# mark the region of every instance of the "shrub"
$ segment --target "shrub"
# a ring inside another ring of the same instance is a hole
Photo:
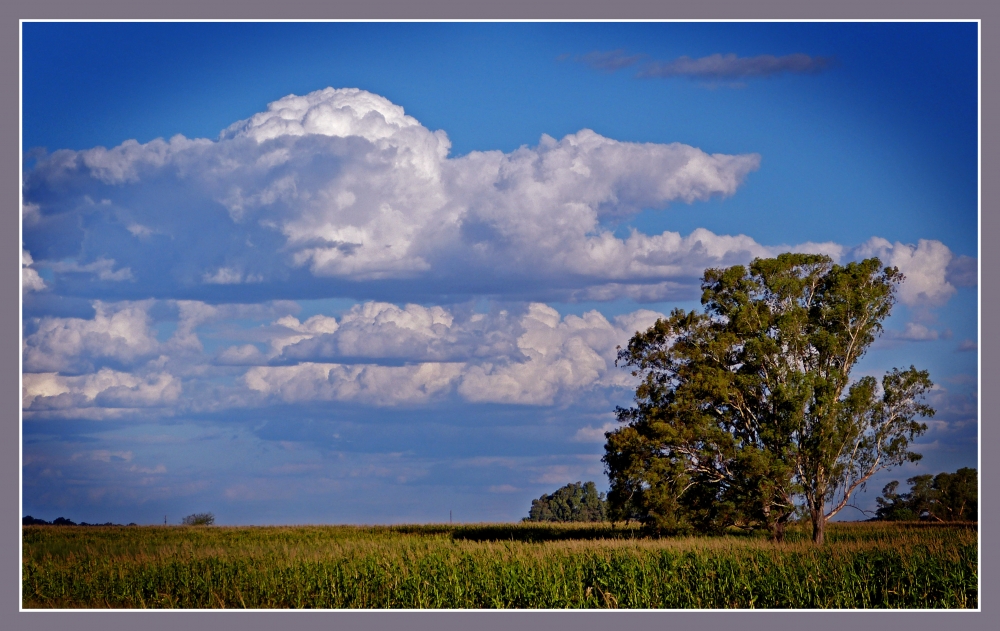
[[[183,518],[182,524],[191,526],[212,525],[214,524],[215,518],[212,513],[196,513]]]

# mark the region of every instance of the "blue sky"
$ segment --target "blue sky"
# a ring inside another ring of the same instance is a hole
[[[416,23],[110,23],[25,23],[22,32],[24,436],[23,511],[36,517],[150,523],[211,510],[221,523],[358,523],[424,521],[518,520],[538,495],[579,479],[607,486],[599,459],[615,405],[628,405],[631,382],[613,363],[615,347],[674,307],[697,308],[700,271],[793,249],[826,252],[841,262],[876,254],[908,275],[886,332],[857,369],[860,375],[911,364],[931,370],[937,414],[921,443],[924,461],[886,479],[977,465],[977,26],[969,23]],[[882,485],[874,481],[858,504],[870,506]]]

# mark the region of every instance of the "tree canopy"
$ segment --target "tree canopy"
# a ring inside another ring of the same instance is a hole
[[[942,472],[936,475],[927,474],[911,477],[906,482],[912,489],[907,493],[896,493],[900,482],[893,480],[883,488],[882,497],[877,498],[876,519],[891,521],[926,520],[931,521],[978,521],[978,481],[977,470],[973,468],[962,468],[953,473]]]
[[[621,426],[607,434],[604,461],[611,483],[608,499],[614,517],[633,516],[660,530],[718,530],[729,526],[766,527],[779,540],[799,504],[806,508],[814,525],[814,541],[822,544],[825,522],[847,506],[852,493],[879,470],[921,458],[909,450],[909,443],[927,428],[913,419],[934,413],[918,400],[932,385],[927,371],[894,368],[879,381],[869,375],[852,382],[850,373],[880,332],[894,302],[895,288],[904,279],[896,268],[884,267],[877,258],[837,265],[824,255],[784,254],[772,259],[756,259],[750,265],[706,270],[702,281],[704,312],[676,310],[646,331],[637,333],[618,354],[618,363],[640,378],[633,407],[616,409]]]
[[[606,501],[603,493],[598,493],[594,482],[589,481],[584,484],[580,482],[567,484],[549,495],[542,495],[539,499],[533,500],[528,517],[522,521],[581,522],[594,522],[605,521],[607,517]]]

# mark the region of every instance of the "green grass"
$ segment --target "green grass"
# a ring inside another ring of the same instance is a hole
[[[644,538],[633,528],[578,525],[499,524],[471,526],[327,527],[74,527],[36,526],[23,528],[23,608],[791,608],[977,608],[977,533],[975,524],[829,524],[825,547],[812,546],[806,531],[792,530],[786,543],[778,544],[753,536]]]

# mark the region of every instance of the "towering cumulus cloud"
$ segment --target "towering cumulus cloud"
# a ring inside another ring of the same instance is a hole
[[[688,145],[618,142],[585,129],[557,140],[544,134],[538,145],[509,152],[489,151],[448,158],[450,143],[444,131],[430,131],[387,99],[359,89],[327,89],[302,96],[289,96],[270,104],[267,110],[230,126],[216,140],[175,138],[79,151],[60,150],[41,160],[26,176],[23,208],[31,210],[25,225],[25,292],[47,287],[33,268],[48,267],[58,288],[99,297],[109,290],[121,298],[176,297],[302,298],[323,295],[381,296],[433,301],[445,296],[480,294],[609,300],[625,296],[648,301],[676,297],[678,287],[695,279],[705,267],[728,265],[791,248],[838,254],[846,249],[832,243],[767,247],[744,235],[718,235],[701,228],[684,237],[677,233],[615,235],[614,227],[640,211],[731,195],[760,163],[759,155],[710,154]],[[857,251],[892,253],[893,263],[916,271],[903,299],[942,301],[949,293],[942,275],[952,254],[942,243],[925,241],[909,257],[897,245],[872,241]]]
[[[270,104],[266,111],[232,125],[216,140],[175,138],[79,151],[58,151],[42,159],[25,177],[25,207],[31,207],[34,221],[25,224],[25,245],[37,261],[47,261],[59,283],[78,292],[115,283],[116,296],[173,297],[241,285],[264,297],[280,288],[290,298],[311,288],[406,280],[415,297],[458,291],[505,294],[518,286],[517,280],[543,281],[549,290],[584,290],[593,286],[649,284],[697,272],[700,266],[758,253],[762,249],[749,238],[724,238],[703,230],[693,240],[672,232],[616,238],[610,228],[639,210],[730,195],[759,164],[759,156],[711,154],[687,145],[618,142],[586,129],[558,140],[544,135],[538,145],[510,152],[490,151],[449,158],[450,143],[444,131],[430,131],[390,101],[359,89],[327,89],[302,96],[289,96]]]

